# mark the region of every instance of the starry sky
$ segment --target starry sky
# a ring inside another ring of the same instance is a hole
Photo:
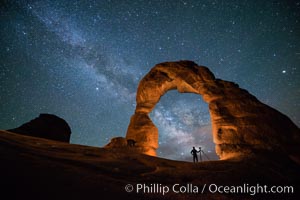
[[[101,147],[108,143],[112,137],[120,136],[125,137],[130,118],[134,112],[136,91],[139,81],[155,64],[167,61],[190,60],[210,68],[217,78],[235,82],[246,89],[260,100],[290,117],[295,124],[300,125],[300,21],[300,0],[275,1],[271,0],[254,1],[250,0],[121,0],[42,0],[38,1],[14,0],[2,0],[0,4],[0,42],[0,129],[14,128],[36,117],[41,113],[54,114],[66,120],[72,129],[71,143]],[[210,159],[217,159],[212,141],[210,118],[207,105],[200,96],[193,94],[180,94],[176,91],[171,91],[163,96],[150,116],[159,130],[159,143],[158,156],[178,160],[191,160],[190,149],[194,146],[201,146]]]

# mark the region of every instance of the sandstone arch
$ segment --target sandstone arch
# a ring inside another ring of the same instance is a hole
[[[149,114],[163,95],[170,90],[176,89],[182,93],[193,93],[201,95],[208,104],[211,118],[213,139],[216,146],[216,153],[223,159],[247,154],[260,150],[289,152],[291,147],[294,147],[300,144],[299,129],[290,119],[276,110],[262,103],[245,90],[240,88],[237,84],[215,78],[212,72],[207,68],[190,61],[181,61],[177,62],[167,62],[155,65],[144,77],[140,82],[138,87],[136,99],[137,104],[134,115],[131,118],[126,135],[126,139],[132,139],[136,141],[135,150],[141,153],[152,155],[156,155],[156,150],[158,147],[158,130],[149,117]]]

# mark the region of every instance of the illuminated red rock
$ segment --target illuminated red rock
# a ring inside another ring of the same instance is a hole
[[[237,157],[254,153],[258,151],[278,151],[285,152],[290,154],[291,149],[300,145],[300,134],[299,129],[288,117],[276,110],[261,102],[247,91],[241,88],[236,84],[232,82],[216,79],[212,72],[208,68],[203,66],[199,66],[195,63],[190,61],[181,61],[177,62],[167,62],[155,65],[144,77],[140,82],[138,88],[136,98],[137,103],[134,115],[132,117],[126,135],[126,139],[132,139],[136,141],[136,151],[150,155],[156,155],[156,150],[158,147],[158,131],[156,127],[148,116],[163,95],[170,90],[176,89],[182,93],[193,93],[201,95],[206,103],[208,103],[213,131],[212,132],[217,154],[222,159]]]
[[[104,147],[109,148],[114,148],[123,147],[121,148],[127,147],[127,143],[126,138],[122,137],[115,137],[111,139],[110,143],[109,143]]]

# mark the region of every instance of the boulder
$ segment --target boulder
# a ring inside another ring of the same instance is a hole
[[[123,147],[127,147],[127,143],[126,138],[122,137],[115,137],[111,139],[109,143],[105,146],[103,147],[108,148]]]
[[[67,122],[61,118],[51,114],[41,114],[36,118],[20,126],[20,127],[8,130],[8,131],[24,135],[49,139],[64,142],[68,142],[69,144],[71,134],[71,130]]]

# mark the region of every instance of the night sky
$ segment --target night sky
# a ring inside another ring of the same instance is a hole
[[[139,81],[155,64],[167,61],[190,60],[210,68],[217,78],[230,81],[234,81],[254,95],[261,101],[271,106],[290,117],[296,125],[300,125],[300,13],[300,1],[284,0],[280,1],[226,0],[215,1],[211,0],[160,0],[154,1],[138,0],[84,0],[80,1],[72,0],[26,1],[2,0],[0,4],[1,27],[0,38],[1,43],[0,64],[0,129],[14,128],[36,117],[41,113],[54,114],[66,120],[72,129],[71,143],[102,147],[109,142],[112,137],[120,136],[125,137],[130,118],[134,112],[136,91]],[[170,159],[191,160],[190,149],[194,146],[202,146],[204,151],[213,159],[215,158],[211,134],[211,126],[208,106],[198,94],[180,94],[176,91],[171,91],[164,95],[151,114],[151,118],[159,129],[159,144],[158,155]]]

